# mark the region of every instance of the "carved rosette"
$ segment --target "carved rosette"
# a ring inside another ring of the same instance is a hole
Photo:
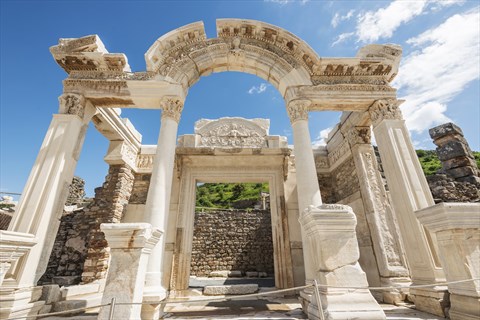
[[[370,118],[371,118],[373,126],[375,127],[384,120],[402,120],[403,118],[399,107],[402,102],[396,99],[388,99],[384,100],[379,100],[375,101],[369,109]]]
[[[296,100],[291,102],[290,102],[287,107],[287,111],[292,125],[296,122],[300,120],[308,120],[308,116],[309,106],[311,105],[311,101],[309,100]]]
[[[357,144],[371,144],[371,132],[370,127],[360,127],[354,126],[356,127],[352,127],[346,134],[346,137],[351,147],[352,147]]]
[[[85,110],[85,100],[83,96],[77,94],[67,93],[69,94],[64,94],[59,97],[60,108],[59,112],[65,114],[69,114],[76,115],[83,119]]]
[[[177,98],[173,97],[168,97],[163,99],[161,103],[162,113],[162,119],[164,118],[168,118],[172,119],[178,123],[180,121],[181,113],[183,109],[183,102]]]

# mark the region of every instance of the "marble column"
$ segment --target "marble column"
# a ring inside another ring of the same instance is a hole
[[[163,97],[161,104],[162,113],[161,120],[161,125],[148,193],[145,208],[143,221],[149,223],[154,227],[159,229],[161,232],[165,232],[168,222],[169,206],[173,175],[178,125],[183,107],[183,103],[178,97]],[[158,302],[165,299],[168,285],[163,284],[163,277],[165,242],[165,237],[164,235],[152,251],[149,260],[145,279],[144,302]],[[146,304],[142,311],[142,317],[157,318],[159,315],[159,310]]]
[[[427,229],[436,234],[439,250],[439,254],[448,282],[480,278],[480,203],[440,203],[433,206],[417,211],[416,215],[420,221]],[[480,319],[480,280],[452,283],[447,286],[450,293],[450,304],[449,317],[453,320],[463,320]]]
[[[66,93],[59,97],[60,105],[59,114],[54,115],[51,123],[20,199],[19,204],[10,224],[9,231],[33,234],[37,244],[23,256],[11,267],[4,280],[1,288],[23,291],[34,287],[41,276],[45,272],[60,221],[58,216],[62,211],[68,192],[68,187],[71,182],[80,153],[89,121],[96,111],[95,107],[85,101],[82,95]],[[17,305],[21,304],[13,291],[7,296],[3,295],[8,291],[4,290],[1,294],[2,301],[15,301]],[[21,294],[24,302],[33,301],[39,298],[32,288],[32,295]]]
[[[321,205],[322,201],[318,181],[308,124],[308,108],[311,103],[309,100],[294,100],[287,105],[287,110],[291,123],[293,131],[295,164],[297,183],[298,205],[299,215],[310,206],[316,207]],[[305,267],[305,277],[307,283],[311,283],[314,278],[313,264],[311,262],[311,258],[307,253],[309,248],[305,248],[306,244],[304,232],[302,231],[303,252]]]
[[[145,276],[149,255],[152,249],[159,240],[162,234],[158,228],[152,228],[151,224],[143,223],[103,223],[100,227],[104,234],[110,248],[110,254],[111,256],[106,284],[102,299],[102,304],[107,304],[111,302],[112,298],[116,298],[116,303],[134,303],[134,305],[119,305],[115,308],[114,315],[114,319],[140,319],[142,306],[137,303],[142,303]],[[110,306],[106,306],[101,308],[97,319],[109,319]]]
[[[370,117],[372,121],[373,129],[390,191],[393,206],[399,226],[413,284],[433,284],[446,280],[436,252],[434,235],[427,232],[416,218],[415,211],[431,206],[434,202],[427,182],[410,139],[409,133],[406,127],[399,108],[401,101],[391,99],[389,100],[379,100],[372,104],[369,110]],[[444,317],[444,310],[448,305],[446,286],[437,286],[430,289],[410,289],[410,296],[414,301],[418,309]]]
[[[360,186],[360,190],[365,210],[365,214],[372,238],[373,248],[380,276],[380,282],[382,286],[408,286],[411,282],[405,259],[403,254],[395,219],[389,203],[384,185],[379,171],[375,153],[371,143],[371,130],[369,126],[347,126],[347,128],[342,130],[349,143],[353,157]],[[395,289],[381,292],[382,301],[393,304],[404,300],[406,295],[404,291]]]

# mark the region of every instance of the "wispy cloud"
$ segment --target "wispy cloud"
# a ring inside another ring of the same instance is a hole
[[[447,104],[470,83],[479,78],[480,72],[480,6],[461,14],[457,14],[449,18],[439,26],[428,30],[416,37],[410,39],[406,42],[417,49],[406,57],[401,65],[399,75],[392,85],[400,89],[406,101],[401,107],[409,129],[419,133],[430,127],[450,120],[445,114],[447,110]]]
[[[312,145],[313,147],[324,146],[326,145],[326,141],[328,137],[328,135],[333,128],[334,127],[330,127],[320,131],[316,139],[312,141]]]
[[[311,0],[264,0],[264,2],[269,2],[276,3],[281,5],[285,5],[291,3],[298,3],[302,5],[303,5],[309,2]]]
[[[267,87],[267,84],[265,83],[261,83],[258,87],[254,86],[253,86],[247,91],[249,95],[250,94],[260,94],[266,91]]]
[[[332,46],[344,41],[349,38],[355,36],[357,42],[365,43],[369,43],[377,41],[381,39],[387,39],[391,37],[398,28],[414,19],[416,17],[430,12],[437,11],[445,7],[464,4],[465,0],[417,0],[413,1],[395,0],[386,6],[377,10],[364,11],[356,15],[356,23],[354,32],[344,33],[339,35]],[[341,21],[352,19],[355,11],[352,10],[345,15],[335,14],[330,24],[335,28]]]
[[[339,15],[341,14],[337,12],[332,19],[331,22],[332,27],[335,28],[343,21],[347,21],[351,19],[352,18],[355,11],[355,10],[351,9],[353,10],[348,11],[348,13],[344,15]]]

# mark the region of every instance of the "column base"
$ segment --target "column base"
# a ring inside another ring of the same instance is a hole
[[[433,288],[411,288],[409,294],[409,298],[415,303],[416,309],[432,314],[442,317],[447,316],[445,311],[450,305],[449,294],[446,286],[438,286]]]
[[[385,320],[386,316],[383,310],[368,290],[364,290],[361,292],[353,292],[333,294],[325,294],[321,293],[322,306],[324,315],[324,320],[348,320],[352,319],[361,320]],[[323,320],[320,315],[316,300],[315,295],[308,291],[302,291],[300,294],[300,300],[304,312],[310,320]]]
[[[161,302],[166,299],[167,295],[167,290],[161,286],[155,287],[146,287],[144,290],[143,299],[143,303],[151,303],[149,304],[143,304],[141,311],[141,319],[155,320],[160,319],[164,313],[164,309],[165,305],[160,303]]]
[[[480,320],[480,297],[476,297],[466,296],[454,294],[450,294],[450,300],[451,306],[449,311],[449,315],[450,319],[455,320]]]
[[[29,316],[37,315],[42,307],[46,303],[43,301],[38,301],[40,298],[42,293],[42,289],[41,285],[36,287],[17,289],[0,289],[0,299],[1,303],[0,314],[0,319],[14,318],[19,317],[19,318]]]
[[[381,285],[385,287],[396,286],[404,286],[405,288],[396,289],[382,290],[382,302],[394,305],[402,302],[406,300],[409,290],[408,286],[412,283],[411,279],[407,277],[399,277],[393,278],[381,278]]]

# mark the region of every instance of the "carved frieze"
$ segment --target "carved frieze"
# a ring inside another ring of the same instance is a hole
[[[330,166],[333,167],[336,162],[344,155],[349,152],[350,147],[349,146],[348,142],[345,138],[340,144],[340,145],[336,147],[333,151],[328,153],[328,157]]]
[[[374,127],[378,125],[382,121],[386,119],[391,120],[402,120],[403,118],[399,106],[403,102],[395,99],[386,99],[384,100],[379,100],[375,101],[369,109],[370,118]]]
[[[164,118],[168,118],[172,119],[178,123],[180,121],[181,113],[183,109],[183,102],[178,99],[179,98],[173,97],[164,97],[166,98],[162,99],[161,105],[162,111],[162,119]]]
[[[69,93],[70,94],[64,94],[59,97],[60,110],[60,114],[61,113],[76,115],[83,119],[85,110],[85,100],[83,96],[77,94],[73,94]]]
[[[139,154],[136,160],[136,165],[138,169],[150,169],[150,171],[153,167],[153,163],[155,155],[156,154]]]
[[[290,102],[287,107],[287,111],[290,119],[290,121],[293,125],[296,121],[303,120],[308,120],[308,113],[309,109],[308,109],[311,104],[311,101],[307,100],[295,100],[291,102]]]
[[[357,144],[370,144],[371,142],[371,132],[370,127],[362,127],[354,126],[347,131],[346,136],[347,139],[351,147]]]

